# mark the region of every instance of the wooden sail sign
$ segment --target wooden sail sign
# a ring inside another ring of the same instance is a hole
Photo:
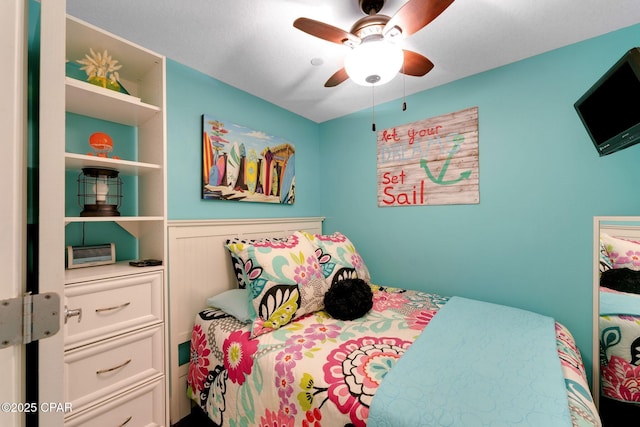
[[[377,135],[377,150],[378,206],[385,207],[393,206],[471,204],[479,204],[479,160],[478,137],[478,107],[472,107],[467,109],[379,131]]]

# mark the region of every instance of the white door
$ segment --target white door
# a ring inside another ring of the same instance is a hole
[[[26,288],[26,158],[27,136],[26,132],[27,92],[27,65],[27,0],[3,1],[0,17],[0,53],[3,60],[0,69],[0,79],[3,93],[0,97],[0,167],[0,180],[2,184],[0,212],[0,299],[10,299],[22,295]],[[25,376],[24,353],[24,345],[16,345],[0,349],[0,376],[2,383],[0,390],[0,426],[24,426],[25,400],[24,380]]]
[[[66,57],[66,0],[40,0],[40,37],[39,132],[40,138],[38,147],[39,165],[38,198],[40,208],[38,214],[38,283],[39,293],[54,293],[62,297],[64,289],[64,245],[65,237],[64,220],[65,206],[63,197],[65,184],[64,158],[65,144],[65,68],[62,59]],[[48,410],[47,404],[66,405],[65,397],[64,350],[64,337],[62,331],[38,342],[38,399],[41,405],[38,414],[39,425],[43,427],[53,427],[62,426],[66,412],[57,410]],[[62,330],[62,312],[57,326]]]

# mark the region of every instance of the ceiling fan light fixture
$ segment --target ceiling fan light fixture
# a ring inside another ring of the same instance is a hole
[[[402,48],[379,37],[372,40],[364,39],[362,43],[351,50],[347,55],[345,59],[345,69],[350,79],[357,84],[365,86],[376,86],[384,84],[393,79],[400,70],[402,66],[404,58]]]

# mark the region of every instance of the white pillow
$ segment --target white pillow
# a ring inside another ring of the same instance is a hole
[[[602,232],[600,238],[604,245],[613,269],[628,268],[632,270],[640,270],[640,242],[638,241],[614,237]]]

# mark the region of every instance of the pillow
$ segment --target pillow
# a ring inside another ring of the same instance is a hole
[[[242,289],[246,288],[250,280],[247,277],[245,269],[245,264],[247,260],[247,254],[246,247],[249,245],[258,245],[285,240],[287,238],[279,237],[271,237],[259,239],[245,239],[238,237],[234,237],[234,238],[226,240],[225,247],[229,252],[236,280],[239,288]]]
[[[612,269],[611,258],[610,260],[609,255],[605,246],[601,238],[600,241],[600,253],[599,270],[601,275],[604,271],[606,271]]]
[[[363,316],[373,307],[373,293],[368,283],[361,279],[347,279],[333,283],[324,296],[324,301],[325,311],[334,318],[341,320],[353,320]]]
[[[640,242],[628,240],[611,236],[605,233],[601,233],[601,238],[610,259],[613,270],[625,267],[634,270],[640,270]]]
[[[325,277],[330,285],[338,281],[353,278],[358,278],[370,283],[370,274],[362,258],[356,250],[354,245],[344,234],[337,232],[330,235],[322,235],[302,232],[313,245],[316,249],[316,255],[322,267],[324,277]]]
[[[640,294],[640,271],[634,270],[627,268],[610,269],[603,272],[600,279],[600,286],[616,291],[621,292]]]
[[[324,295],[329,286],[325,280],[313,246],[302,233],[296,232],[284,240],[276,242],[265,242],[246,246],[247,256],[245,266],[247,277],[251,280],[248,286],[250,303],[253,310],[252,338],[279,328],[299,317],[322,309]]]
[[[214,296],[207,299],[207,306],[217,308],[233,316],[240,321],[244,323],[249,323],[251,320],[248,298],[248,290],[244,289],[232,289]]]

